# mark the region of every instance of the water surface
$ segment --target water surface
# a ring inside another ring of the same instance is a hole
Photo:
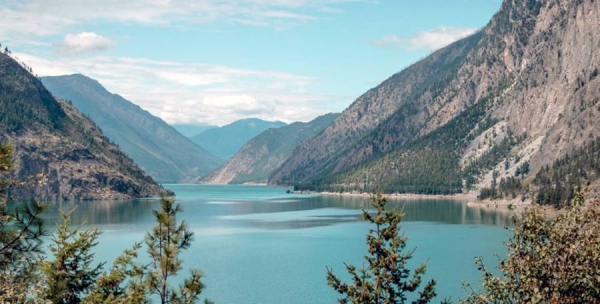
[[[207,286],[202,296],[221,303],[334,303],[337,295],[325,282],[326,267],[333,268],[336,273],[346,279],[343,262],[363,266],[362,256],[366,254],[365,236],[370,226],[362,220],[360,210],[368,205],[368,200],[358,197],[323,196],[288,194],[285,189],[251,186],[179,185],[165,185],[176,193],[177,201],[185,209],[179,218],[186,221],[196,235],[192,247],[183,254],[184,268],[200,268],[206,275],[204,281]],[[467,207],[465,203],[448,200],[390,200],[390,205],[404,210],[403,231],[409,239],[407,249],[416,248],[412,268],[423,262],[428,262],[427,278],[436,278],[439,298],[451,297],[454,301],[465,294],[460,285],[463,280],[477,282],[479,275],[474,264],[475,256],[484,256],[490,265],[496,263],[493,253],[503,253],[503,242],[507,237],[507,231],[502,228],[510,223],[507,213]],[[147,199],[116,202],[108,201],[79,203],[73,214],[73,224],[85,223],[95,225],[104,231],[96,248],[96,260],[110,262],[132,243],[141,241],[155,223],[151,210],[158,208],[158,200]],[[73,207],[74,203],[64,203],[52,207],[49,213],[51,218],[58,218],[58,208],[67,210]]]

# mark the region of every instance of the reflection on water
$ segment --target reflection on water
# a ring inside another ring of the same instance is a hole
[[[177,200],[185,209],[183,217],[197,226],[231,226],[273,230],[306,228],[333,225],[362,220],[361,210],[371,204],[368,198],[353,196],[323,196],[288,194],[285,189],[277,189],[254,186],[226,186],[168,185],[177,195]],[[388,204],[390,208],[401,208],[405,214],[404,222],[434,222],[450,224],[478,224],[498,226],[510,226],[510,215],[507,211],[468,207],[465,202],[437,199],[390,199]],[[142,200],[117,201],[65,202],[53,205],[49,213],[57,215],[58,208],[67,211],[77,207],[71,216],[74,224],[85,223],[97,225],[153,222],[151,210],[158,207],[158,199],[144,199]]]
[[[333,303],[338,295],[327,285],[325,279],[326,267],[332,267],[343,276],[343,262],[361,265],[366,248],[364,235],[370,226],[362,220],[361,209],[370,205],[368,199],[359,197],[318,196],[286,194],[286,189],[246,186],[167,185],[176,195],[184,210],[177,218],[186,221],[195,234],[195,240],[191,248],[183,253],[184,269],[195,268],[201,269],[207,274],[205,281],[207,288],[202,295],[219,303],[291,303],[308,304]],[[419,248],[415,253],[415,263],[428,262],[427,274],[438,282],[436,289],[441,299],[445,297],[456,299],[462,295],[461,280],[476,282],[480,275],[473,262],[474,256],[483,256],[492,262],[492,255],[503,250],[502,242],[506,240],[506,231],[500,227],[510,223],[508,213],[484,209],[467,207],[465,203],[448,200],[390,200],[390,208],[404,208],[405,216],[402,227],[409,239],[409,248]],[[153,209],[158,207],[159,199],[123,201],[101,201],[54,204],[46,214],[51,220],[59,217],[59,208],[67,211],[77,206],[72,214],[73,224],[85,223],[96,225],[105,232],[100,237],[94,251],[96,260],[109,263],[134,242],[142,241],[145,235],[154,225]]]
[[[58,202],[50,205],[46,217],[53,222],[59,218],[59,210],[66,212],[73,210],[71,215],[71,219],[74,225],[85,223],[95,225],[118,224],[139,222],[153,213],[150,211],[154,209],[158,206],[158,200],[152,200],[142,199],[143,200],[108,201]]]

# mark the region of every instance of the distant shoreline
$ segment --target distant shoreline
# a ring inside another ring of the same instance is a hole
[[[478,200],[476,191],[472,191],[468,193],[461,193],[449,195],[434,195],[422,194],[402,193],[384,194],[385,197],[389,199],[446,199],[466,202],[468,206],[474,208],[497,209],[514,210],[521,211],[532,204],[530,200],[523,201],[519,198],[511,199],[505,199],[491,200],[487,199],[483,200]],[[335,192],[297,191],[293,193],[304,194],[314,194],[328,196],[358,197],[369,198],[373,193],[361,192]]]
[[[476,200],[477,196],[475,193],[464,193],[448,195],[433,195],[423,194],[401,193],[394,193],[392,194],[384,194],[384,197],[391,199],[446,199],[466,201],[472,201]],[[327,196],[361,197],[367,198],[371,197],[372,193],[362,192],[329,192],[325,191],[321,192],[313,191],[296,191],[293,193],[302,194],[315,194]]]

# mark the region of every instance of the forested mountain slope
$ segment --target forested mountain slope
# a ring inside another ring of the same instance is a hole
[[[80,111],[91,118],[103,131],[106,136],[115,143],[149,174],[156,180],[163,183],[189,181],[196,179],[215,169],[224,162],[195,144],[162,120],[122,97],[111,93],[95,80],[79,74],[65,76],[43,77],[42,82],[58,98],[69,100]]]
[[[473,35],[443,48],[385,81],[359,98],[323,133],[303,143],[287,161],[271,176],[270,184],[293,184],[302,189],[325,190],[361,190],[379,185],[389,192],[456,193],[471,188],[495,187],[502,178],[514,177],[517,170],[526,166],[528,172],[516,174],[519,178],[531,180],[542,167],[553,163],[600,135],[597,122],[600,117],[600,78],[597,73],[600,65],[600,2],[591,0],[570,1],[562,0],[505,0],[488,25]]]
[[[192,141],[215,155],[224,159],[228,159],[234,155],[245,143],[267,129],[272,128],[276,128],[287,125],[279,121],[267,121],[255,118],[248,118],[239,120],[223,126],[209,129],[195,136],[191,137]]]
[[[70,199],[74,200],[95,199],[121,199],[169,194],[104,136],[98,127],[69,104],[55,100],[38,79],[33,76],[10,57],[0,53],[0,142],[11,144],[15,149],[14,157],[16,169],[14,174],[23,181],[33,176],[40,181],[35,187],[22,189],[17,193],[12,194],[34,195],[38,198],[46,200],[55,199]]]
[[[270,174],[284,162],[292,153],[299,144],[307,139],[315,136],[324,130],[339,114],[330,113],[319,117],[307,123],[298,122],[277,128],[271,128],[261,133],[246,143],[227,163],[217,170],[200,180],[205,183],[220,184],[266,183]]]

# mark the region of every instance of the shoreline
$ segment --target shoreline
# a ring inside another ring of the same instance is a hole
[[[388,199],[446,199],[466,201],[475,201],[477,196],[476,193],[464,193],[448,195],[441,195],[443,194],[436,195],[424,194],[402,193],[395,193],[391,194],[384,194],[384,197]],[[364,192],[329,192],[325,191],[321,192],[313,191],[296,191],[293,193],[300,194],[314,194],[328,196],[360,197],[368,198],[371,197],[372,193]]]
[[[447,195],[433,195],[425,194],[403,193],[384,194],[384,197],[388,199],[446,199],[466,202],[466,206],[473,208],[482,208],[496,210],[507,210],[522,211],[526,208],[533,205],[530,200],[523,201],[519,198],[511,199],[502,199],[492,200],[488,199],[482,200],[477,200],[477,194],[474,190],[468,193],[462,193]],[[293,193],[302,194],[312,194],[328,196],[357,197],[370,198],[373,193],[361,192],[334,192],[300,191],[296,191]],[[543,208],[548,212],[553,213],[555,212],[554,208],[547,206]]]

